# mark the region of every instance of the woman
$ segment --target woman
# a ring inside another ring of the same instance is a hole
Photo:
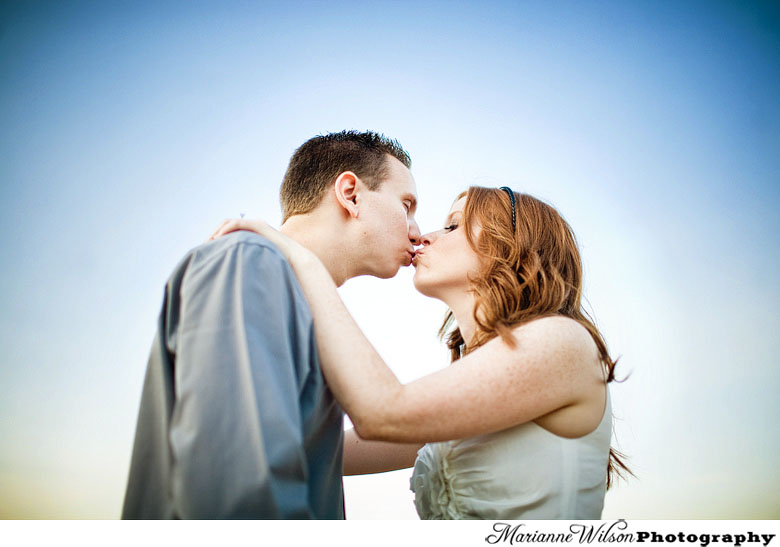
[[[416,252],[414,284],[419,292],[444,301],[450,308],[440,332],[446,333],[453,363],[447,368],[402,386],[358,328],[341,301],[331,277],[313,253],[259,221],[230,221],[218,230],[219,235],[238,229],[252,229],[274,242],[290,261],[313,312],[324,375],[331,389],[356,427],[345,438],[345,474],[386,471],[411,466],[417,452],[411,484],[420,518],[545,519],[599,519],[610,474],[626,468],[610,448],[612,417],[607,383],[614,379],[614,363],[598,330],[581,308],[582,266],[571,228],[552,207],[530,196],[509,190],[472,187],[455,200],[444,228],[422,237],[422,248]]]

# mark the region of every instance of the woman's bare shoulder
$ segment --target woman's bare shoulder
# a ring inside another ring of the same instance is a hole
[[[573,343],[588,341],[593,344],[592,337],[584,325],[572,318],[561,315],[551,315],[538,318],[514,327],[512,332],[517,336],[522,337],[539,336],[547,338],[552,337],[557,337],[563,340],[567,340]]]
[[[540,349],[544,348],[555,353],[565,353],[571,356],[577,355],[581,358],[576,360],[591,361],[598,358],[598,350],[592,336],[585,326],[574,319],[560,315],[542,317],[514,327],[512,332],[517,342],[518,349],[531,346]]]

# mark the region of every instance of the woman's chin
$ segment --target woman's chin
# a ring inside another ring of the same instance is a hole
[[[426,282],[424,273],[421,276],[420,270],[416,270],[415,274],[413,278],[413,283],[416,290],[420,293],[428,297],[437,298],[435,287],[430,284]]]

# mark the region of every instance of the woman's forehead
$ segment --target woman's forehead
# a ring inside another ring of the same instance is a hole
[[[450,216],[457,212],[462,212],[465,206],[466,200],[466,196],[464,196],[454,202],[450,210],[449,214]]]

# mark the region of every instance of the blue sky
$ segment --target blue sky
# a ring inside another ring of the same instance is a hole
[[[424,231],[439,227],[455,195],[471,184],[512,187],[552,202],[572,224],[582,247],[590,307],[629,380],[614,387],[617,438],[640,476],[607,495],[605,517],[654,518],[780,518],[776,461],[780,438],[775,422],[780,387],[777,284],[780,182],[780,14],[770,2],[607,2],[332,2],[4,3],[0,18],[0,224],[3,233],[0,275],[0,439],[0,517],[114,518],[119,514],[144,369],[165,279],[182,254],[203,240],[223,218],[243,213],[279,222],[277,189],[291,152],[312,135],[349,128],[378,130],[398,139],[411,152],[420,200],[419,223]],[[357,278],[341,289],[350,310],[400,378],[407,380],[446,364],[446,353],[435,337],[443,307],[413,292],[409,271],[390,281]],[[412,516],[406,471],[382,477],[346,479],[348,508],[353,516]],[[370,493],[381,482],[382,496]]]

